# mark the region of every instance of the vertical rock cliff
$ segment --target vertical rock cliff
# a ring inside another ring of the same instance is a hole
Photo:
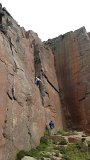
[[[47,44],[52,48],[53,52],[55,55],[55,60],[57,72],[58,79],[60,91],[60,96],[62,104],[63,114],[65,118],[64,121],[64,126],[71,129],[78,129],[85,130],[90,133],[90,36],[89,38],[90,33],[87,33],[87,32],[84,26],[74,32],[70,32],[48,41],[48,42],[44,43]]]
[[[45,46],[38,37],[38,35],[32,31],[26,32],[24,28],[20,27],[17,23],[8,12],[8,11],[0,5],[0,160],[15,160],[16,153],[20,150],[29,150],[34,147],[36,147],[39,143],[40,137],[44,135],[45,129],[50,120],[53,119],[55,123],[55,127],[56,131],[62,128],[62,123],[61,104],[59,94],[59,90],[56,73],[54,62],[54,56],[51,49]],[[35,77],[39,75],[42,82],[39,88],[35,83]]]
[[[87,33],[86,29],[83,27],[73,32],[70,32],[43,43],[42,43],[37,34],[32,31],[26,31],[22,26],[21,28],[8,12],[0,3],[0,160],[15,160],[16,153],[20,150],[29,150],[32,148],[36,147],[39,143],[41,136],[43,136],[46,128],[50,120],[54,120],[55,124],[55,131],[65,128],[79,130],[84,130],[90,134],[90,33]],[[39,88],[35,83],[35,77],[40,77],[41,81]]]

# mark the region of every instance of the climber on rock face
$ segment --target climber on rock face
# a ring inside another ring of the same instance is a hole
[[[0,2],[0,10],[2,10],[2,4]]]
[[[35,79],[35,83],[39,88],[41,81],[40,77],[36,77]]]
[[[5,34],[6,34],[6,30],[5,27],[6,29],[5,24],[3,24],[3,16],[5,16],[5,12],[3,10],[1,2],[0,4],[0,31],[1,31]]]
[[[2,8],[2,4],[0,2],[0,24],[2,24],[2,18],[5,14]]]

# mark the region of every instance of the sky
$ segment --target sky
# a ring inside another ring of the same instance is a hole
[[[38,35],[42,41],[49,40],[47,39],[53,38],[70,31],[73,31],[83,26],[85,26],[88,32],[90,31],[90,24],[89,20],[90,12],[90,0],[1,0],[0,2],[2,3],[3,7],[5,7],[13,17],[18,23],[19,25],[24,27],[27,30],[32,30],[37,33],[38,33]]]

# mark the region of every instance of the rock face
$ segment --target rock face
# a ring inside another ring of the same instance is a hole
[[[62,125],[61,104],[59,94],[59,90],[54,63],[54,56],[51,49],[46,48],[38,37],[38,35],[32,31],[25,32],[25,29],[20,27],[17,23],[11,16],[5,8],[1,8],[0,15],[3,11],[3,16],[0,17],[0,76],[0,160],[15,160],[16,153],[20,150],[29,150],[34,147],[38,146],[40,139],[40,137],[44,135],[45,129],[47,125],[51,119],[55,121],[55,127],[56,131],[62,129]],[[42,82],[39,88],[35,83],[35,76],[40,76]]]
[[[66,34],[53,39],[46,42],[42,43],[37,34],[32,31],[28,31],[26,32],[24,28],[20,27],[17,23],[11,16],[5,8],[0,5],[0,160],[15,160],[16,153],[20,150],[29,150],[35,147],[39,144],[41,136],[43,136],[45,131],[46,127],[51,119],[55,122],[55,130],[63,129],[63,123],[65,128],[84,130],[87,132],[90,132],[90,69],[90,33],[87,33],[84,27],[79,29],[74,32],[70,32]],[[40,77],[41,81],[39,88],[35,83],[35,76]]]
[[[54,40],[48,40],[48,42],[46,42],[52,49],[55,55],[57,73],[60,91],[60,95],[62,104],[63,114],[65,118],[64,121],[64,126],[65,126],[71,129],[83,129],[90,133],[90,37],[89,39],[90,32],[89,35],[86,31],[85,27],[82,27],[74,32],[70,32],[53,39]]]

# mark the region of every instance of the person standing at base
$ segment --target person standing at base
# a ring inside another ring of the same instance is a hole
[[[55,126],[53,121],[51,120],[49,123],[49,131],[50,135],[53,135],[54,134],[54,130]]]

